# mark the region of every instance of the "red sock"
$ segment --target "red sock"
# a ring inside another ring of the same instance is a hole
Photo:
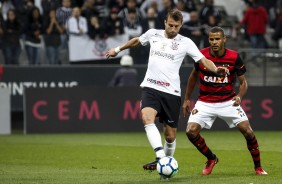
[[[255,135],[252,139],[248,140],[246,140],[247,142],[247,146],[250,153],[252,157],[255,167],[256,168],[261,166],[260,159],[260,152],[258,143],[256,138]]]

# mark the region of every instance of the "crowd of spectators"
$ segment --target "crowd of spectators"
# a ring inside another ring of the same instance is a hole
[[[70,34],[79,35],[88,35],[91,40],[102,39],[121,34],[128,34],[129,38],[138,36],[145,32],[150,28],[163,29],[165,16],[170,9],[177,8],[182,11],[184,19],[183,26],[179,33],[192,39],[200,49],[201,48],[208,46],[207,33],[209,28],[217,25],[221,25],[224,18],[214,4],[214,0],[206,0],[202,1],[194,0],[41,0],[39,4],[32,0],[0,0],[1,4],[0,25],[0,47],[4,56],[5,64],[19,64],[19,57],[24,48],[30,65],[40,65],[39,56],[39,49],[44,48],[46,56],[46,63],[51,64],[60,64],[60,51],[68,49],[68,37]],[[247,34],[246,38],[254,47],[260,45],[255,41],[262,41],[261,48],[267,48],[267,42],[263,39],[267,25],[274,30],[272,37],[276,41],[282,38],[282,0],[276,0],[272,7],[275,7],[273,11],[269,8],[259,5],[258,0],[244,0],[247,8],[243,12],[242,20],[238,20],[234,30],[244,28]],[[261,32],[251,32],[251,29]],[[253,20],[257,20],[255,26]],[[140,63],[136,60],[136,64]]]

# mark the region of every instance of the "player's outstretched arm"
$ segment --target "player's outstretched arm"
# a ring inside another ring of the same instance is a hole
[[[201,59],[200,62],[201,63],[209,70],[213,72],[222,76],[229,75],[229,70],[225,67],[216,67],[214,63],[210,60],[204,57],[204,58]]]
[[[139,37],[136,37],[131,39],[121,46],[117,46],[119,47],[113,48],[111,49],[106,52],[106,58],[108,59],[110,57],[114,57],[121,51],[129,48],[134,47],[140,44]]]

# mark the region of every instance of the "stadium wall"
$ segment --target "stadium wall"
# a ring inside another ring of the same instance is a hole
[[[24,129],[26,133],[43,133],[98,132],[127,132],[144,131],[140,117],[140,99],[141,91],[140,87],[130,88],[87,87],[78,87],[74,88],[47,88],[43,89],[37,88],[27,88],[25,91],[24,115],[25,119]],[[248,93],[242,101],[242,106],[245,110],[254,130],[282,130],[282,125],[279,118],[282,112],[279,102],[281,87],[250,87]],[[229,128],[222,121],[218,120],[213,126],[212,130],[228,130]],[[184,131],[186,127],[187,118],[180,116],[179,130]],[[194,103],[196,99],[196,93],[194,93]]]
[[[104,99],[105,94],[116,96],[112,101],[102,100],[102,103],[106,105],[110,108],[114,107],[119,110],[123,108],[123,103],[116,101],[117,99],[129,96],[130,104],[132,99],[140,99],[140,88],[127,90],[116,93],[118,89],[108,89],[107,85],[111,79],[119,65],[93,65],[47,66],[3,66],[3,76],[0,82],[0,88],[9,88],[11,96],[12,126],[17,113],[18,116],[17,127],[23,127],[23,119],[22,114],[24,110],[23,99],[23,95],[26,93],[28,97],[29,90],[40,90],[32,94],[30,100],[34,100],[43,98],[46,99],[53,97],[50,101],[58,99],[54,103],[58,103],[58,100],[62,100],[66,99],[73,104],[72,99],[79,99],[75,102],[83,100],[79,98],[86,96],[88,100],[82,103],[90,103],[92,98],[98,99]],[[246,96],[242,104],[246,112],[250,118],[254,129],[265,130],[282,130],[278,116],[282,114],[281,110],[278,106],[279,98],[278,94],[281,90],[281,86],[275,87],[250,87]],[[128,123],[119,117],[110,115],[104,120],[105,114],[109,113],[109,109],[105,109],[100,113],[102,114],[99,126],[76,128],[71,128],[70,131],[84,132],[115,131],[144,131],[140,119],[128,120]],[[192,69],[192,66],[183,66],[180,68],[181,88],[185,89],[187,78]],[[138,72],[139,82],[142,81],[146,71],[146,65],[135,65]],[[56,112],[49,111],[48,108],[52,107],[53,109],[58,107],[54,105],[52,106],[48,105],[38,109],[39,113],[43,110],[47,111],[50,117],[57,115]],[[213,128],[216,130],[228,129],[226,125],[221,123],[216,123]],[[187,119],[180,118],[180,122],[179,126],[181,130],[185,130],[186,123]],[[99,89],[100,93],[92,93],[84,96],[85,88],[90,88],[91,91]],[[57,126],[53,132],[68,131],[67,129],[58,129]],[[110,125],[107,123],[114,123],[125,125],[118,127]],[[35,127],[39,123],[36,119],[32,120],[30,115],[29,120],[34,121]],[[76,97],[68,97],[68,94],[72,94],[76,90]],[[32,108],[32,104],[28,106],[25,104],[27,112]],[[60,123],[59,119],[52,121],[55,125]],[[70,117],[68,121],[75,122],[79,121]],[[54,93],[53,90],[58,90],[63,92]],[[96,121],[89,119],[92,123]],[[77,106],[71,106],[73,109]],[[115,112],[118,110],[114,110],[110,112]],[[118,106],[112,105],[117,103]],[[68,112],[72,112],[71,108]],[[46,133],[50,130],[46,129]],[[45,94],[45,96],[39,96]],[[98,95],[98,98],[94,94]]]

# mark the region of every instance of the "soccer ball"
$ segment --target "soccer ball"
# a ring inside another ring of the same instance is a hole
[[[167,178],[174,177],[172,176],[176,175],[179,169],[178,167],[178,163],[176,159],[170,156],[167,156],[162,158],[158,161],[157,165],[157,169],[158,173],[162,176],[165,176]]]

